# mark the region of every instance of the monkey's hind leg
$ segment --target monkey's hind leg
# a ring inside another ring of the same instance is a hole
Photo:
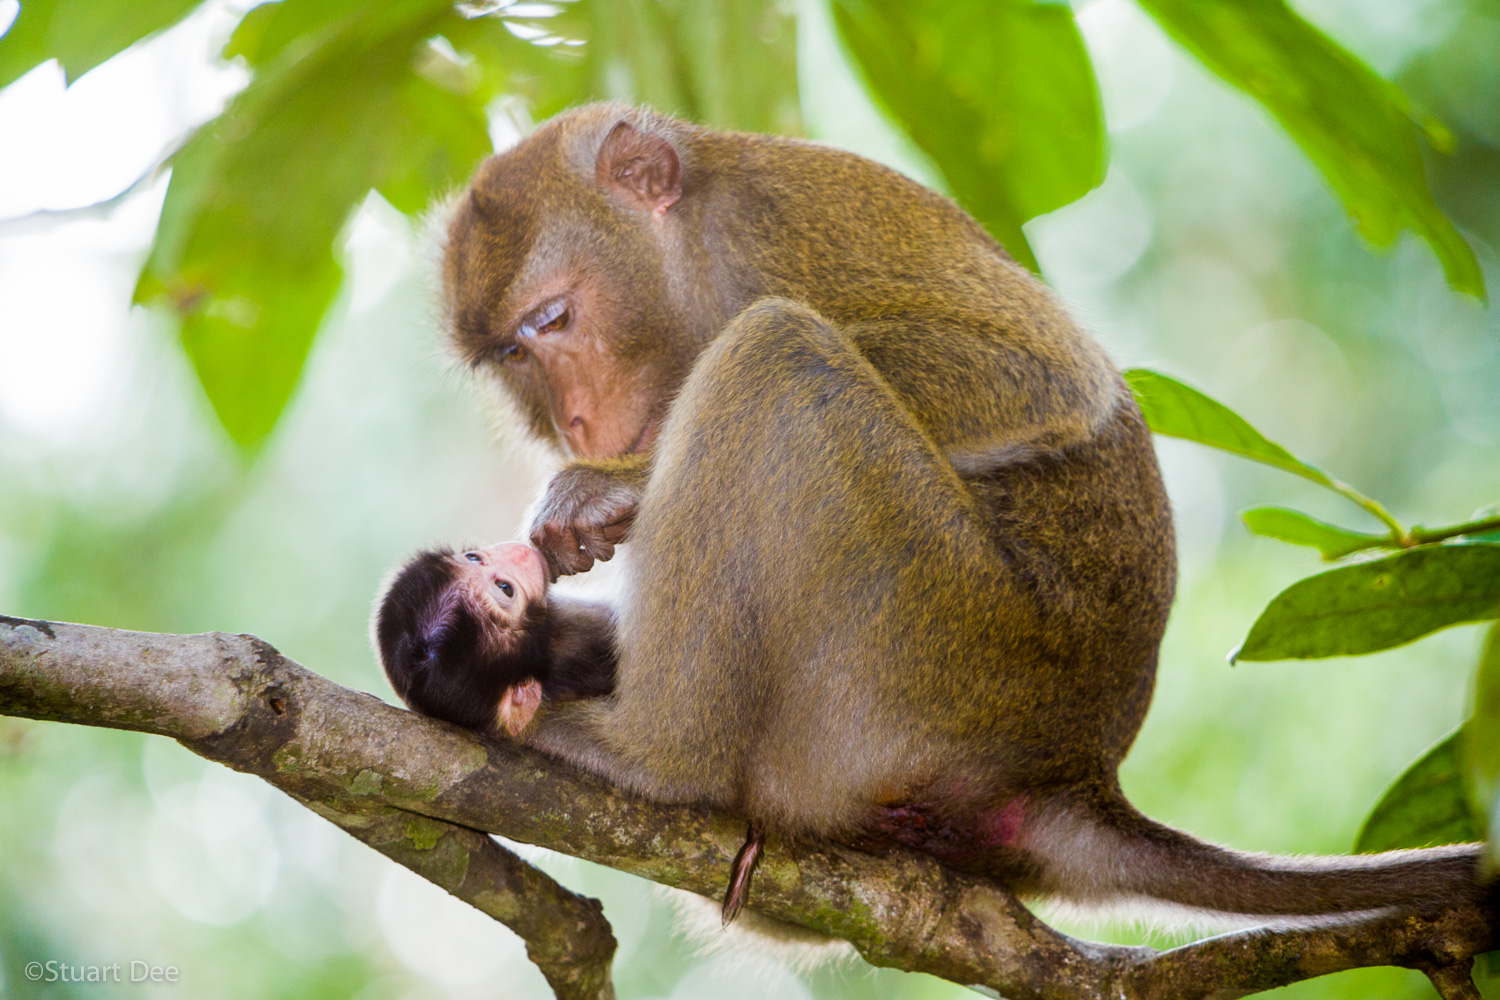
[[[1011,605],[973,498],[903,402],[844,333],[804,306],[766,299],[739,315],[701,356],[664,427],[633,531],[631,565],[620,624],[619,742],[665,777],[705,788],[705,799],[744,815],[758,831],[825,836],[866,824],[871,804],[956,764],[950,743],[929,722],[963,712],[974,669],[960,658],[987,658],[993,635],[1008,636],[991,609]],[[738,865],[726,911],[742,903],[751,866]],[[755,844],[740,860],[754,861]]]

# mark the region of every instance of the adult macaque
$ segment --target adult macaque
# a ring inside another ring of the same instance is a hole
[[[1478,895],[1474,845],[1353,858],[1267,858],[1213,847],[1141,816],[1121,795],[1115,771],[1144,719],[1174,583],[1173,530],[1148,431],[1131,396],[1100,347],[1065,315],[1048,291],[951,202],[872,162],[809,142],[709,130],[624,106],[592,106],[560,116],[481,168],[451,222],[443,272],[455,346],[467,362],[499,378],[537,434],[574,458],[549,486],[531,536],[555,575],[582,572],[628,536],[633,558],[618,613],[616,686],[609,697],[542,706],[524,739],[651,798],[720,805],[765,830],[916,848],[960,869],[1003,878],[1016,889],[1094,901],[1137,895],[1227,914],[1293,915],[1433,905]],[[503,699],[471,679],[478,718],[493,719]]]

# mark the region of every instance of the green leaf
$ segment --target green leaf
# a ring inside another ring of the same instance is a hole
[[[1103,126],[1097,83],[1071,11],[1065,6],[1021,0],[833,0],[834,20],[873,96],[941,170],[953,194],[1018,261],[1034,269],[1037,265],[1020,227],[1025,221],[1075,200],[1102,181],[1106,162]]]
[[[1174,38],[1222,78],[1262,103],[1317,165],[1371,243],[1389,246],[1403,228],[1411,228],[1433,247],[1453,288],[1484,298],[1484,280],[1473,251],[1436,204],[1427,185],[1419,139],[1421,128],[1411,116],[1405,95],[1295,13],[1281,0],[1141,0],[1142,4]]]
[[[796,72],[795,21],[787,5],[771,0],[613,0],[587,4],[589,45],[585,49],[592,90],[601,96],[645,104],[723,128],[794,134],[801,131]]]
[[[796,62],[795,23],[791,6],[772,0],[677,0],[667,6],[676,11],[673,34],[683,80],[695,106],[697,119],[723,128],[795,134],[801,131]],[[596,10],[610,5],[595,3]]]
[[[1358,532],[1327,523],[1295,510],[1278,506],[1264,506],[1243,511],[1241,517],[1248,529],[1253,533],[1295,544],[1317,548],[1325,560],[1335,560],[1359,551],[1390,544],[1390,536]]]
[[[1466,736],[1460,757],[1464,779],[1464,788],[1472,814],[1481,818],[1480,827],[1488,826],[1490,832],[1487,848],[1491,867],[1500,862],[1500,825],[1489,821],[1500,804],[1500,624],[1489,628],[1476,673],[1472,713],[1465,727]]]
[[[1294,457],[1287,450],[1264,437],[1247,422],[1227,407],[1202,393],[1169,377],[1147,369],[1130,369],[1123,373],[1137,400],[1147,424],[1155,433],[1187,439],[1252,459],[1312,481],[1348,499],[1381,521],[1398,537],[1406,538],[1406,531],[1379,503],[1317,468]]]
[[[100,3],[89,0],[25,0],[13,24],[0,39],[0,87],[6,86],[47,59],[57,58],[64,71],[68,83],[145,37],[178,22],[194,8],[201,0],[134,0]]]
[[[1323,471],[1296,458],[1281,446],[1269,440],[1233,411],[1199,391],[1160,373],[1145,369],[1131,369],[1122,373],[1136,397],[1148,425],[1155,433],[1191,440],[1275,467],[1328,487],[1333,487],[1334,481]]]
[[[1446,737],[1417,760],[1390,786],[1366,819],[1356,839],[1353,852],[1363,854],[1405,848],[1414,848],[1473,842],[1481,839],[1482,833],[1471,817],[1461,778],[1460,751],[1464,731],[1458,730]]]
[[[259,72],[221,117],[194,136],[173,160],[173,174],[155,243],[136,291],[136,300],[166,304],[181,317],[183,345],[219,418],[236,443],[253,451],[268,435],[295,388],[314,334],[341,280],[334,245],[350,213],[374,186],[405,211],[420,209],[429,197],[461,182],[490,147],[481,101],[443,89],[413,72],[414,59],[428,38],[455,16],[446,0],[405,0],[390,4],[279,3],[254,26],[255,37],[237,36],[234,43]]]
[[[1363,654],[1402,645],[1442,628],[1500,617],[1500,545],[1465,544],[1424,546],[1381,559],[1328,571],[1293,584],[1271,601],[1231,659],[1259,661]]]

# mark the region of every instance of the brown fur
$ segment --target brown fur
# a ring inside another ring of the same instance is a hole
[[[1130,394],[1098,345],[1066,316],[1050,293],[954,204],[889,170],[847,153],[796,140],[716,132],[639,110],[603,104],[564,114],[480,169],[451,226],[444,279],[457,350],[474,366],[493,370],[526,411],[531,431],[560,445],[558,398],[583,398],[579,378],[630,387],[589,417],[618,441],[645,427],[644,445],[572,463],[549,488],[533,537],[558,573],[584,571],[628,532],[634,555],[619,618],[619,685],[611,698],[545,708],[528,739],[656,799],[702,801],[739,811],[761,830],[834,836],[867,846],[909,844],[960,868],[1005,876],[1017,887],[1094,898],[1140,894],[1233,913],[1306,913],[1432,902],[1475,891],[1473,848],[1354,862],[1264,860],[1207,846],[1139,816],[1120,795],[1115,772],[1145,716],[1174,585],[1173,530],[1148,431]],[[520,315],[559,288],[578,298],[577,336],[593,350],[597,368],[498,361]]]

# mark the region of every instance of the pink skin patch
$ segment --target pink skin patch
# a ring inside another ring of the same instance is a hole
[[[998,850],[1024,847],[1027,797],[1019,794],[1002,804],[987,808],[938,809],[932,802],[922,801],[882,807],[874,826],[897,842],[961,866],[977,859],[991,856]],[[953,786],[943,785],[932,790],[947,795]]]
[[[1008,847],[1017,846],[1022,833],[1026,801],[1024,796],[1017,796],[998,809],[980,814],[978,818],[981,838],[986,845],[993,847]]]
[[[542,687],[539,681],[533,679],[522,684],[513,686],[507,689],[498,706],[497,719],[500,726],[512,737],[518,737],[530,724],[542,701]]]

